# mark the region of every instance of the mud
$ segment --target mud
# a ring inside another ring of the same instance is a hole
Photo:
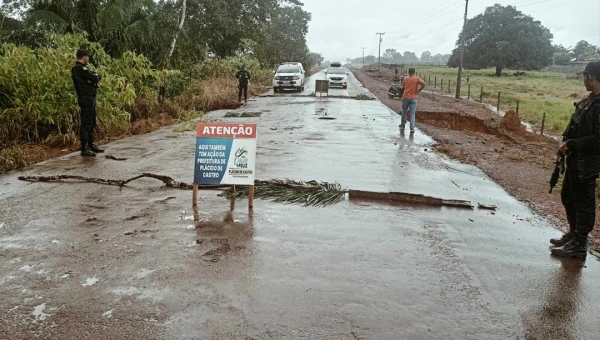
[[[522,124],[520,119],[517,114],[514,110],[508,110],[503,117],[500,122],[500,126],[510,131],[518,133],[525,133],[525,130],[523,125]]]
[[[459,114],[448,112],[437,112],[417,111],[417,121],[423,123],[441,128],[462,131],[467,131],[488,134],[498,136],[503,136],[503,134],[496,129],[491,127],[483,120],[473,116]]]

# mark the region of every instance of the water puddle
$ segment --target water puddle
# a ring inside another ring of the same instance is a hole
[[[103,317],[110,318],[112,317],[113,310],[111,310],[104,312],[102,315]]]
[[[87,277],[86,282],[80,284],[84,287],[92,286],[93,285],[100,281],[99,280],[95,275],[94,277],[88,278]]]
[[[137,272],[135,277],[138,279],[142,279],[145,278],[154,272],[156,270],[151,270],[146,268],[142,268],[138,273]]]
[[[34,311],[32,313],[33,316],[35,316],[36,321],[43,321],[48,317],[52,315],[53,314],[49,314],[45,313],[46,307],[45,303],[42,304],[34,307]]]
[[[22,267],[19,270],[27,273],[31,272],[34,268],[35,266],[26,265]]]
[[[112,293],[118,296],[134,296],[138,299],[145,300],[145,299],[154,301],[158,302],[164,299],[165,295],[169,293],[169,290],[147,289],[139,289],[135,287],[128,287],[126,288],[119,288],[111,290],[111,294]]]

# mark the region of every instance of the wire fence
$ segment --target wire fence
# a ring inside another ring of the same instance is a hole
[[[463,80],[461,84],[461,98],[466,100],[484,103],[496,108],[496,111],[499,116],[504,112],[501,108],[503,105],[506,110],[514,110],[519,116],[520,106],[520,100],[516,98],[516,102],[505,103],[506,99],[506,94],[504,94],[500,91],[496,94],[489,91],[486,91],[485,86],[474,86],[467,80],[466,84]],[[445,95],[454,96],[456,93],[457,87],[456,78],[450,79],[441,77],[428,75],[424,73],[417,73],[416,75],[425,81],[428,87],[432,87]],[[540,130],[540,134],[544,135],[546,116],[546,112],[543,112]],[[494,97],[494,102],[490,103],[490,97]],[[466,89],[466,96],[462,95]]]
[[[412,62],[410,63],[392,64],[382,63],[381,66],[382,67],[390,69],[405,69],[408,67],[448,67],[447,63],[439,62]]]
[[[569,74],[582,72],[585,68],[586,64],[572,64],[568,65],[552,65],[545,68],[544,67],[544,71],[548,71],[561,73],[565,73]]]

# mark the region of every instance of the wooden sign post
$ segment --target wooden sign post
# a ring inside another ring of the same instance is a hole
[[[317,92],[318,92],[320,97],[324,93],[326,93],[328,97],[329,84],[329,80],[316,80],[315,89],[315,97]]]
[[[250,185],[248,202],[250,211],[253,207],[255,172],[257,125],[252,124],[210,123],[199,123],[197,131],[195,165],[193,191],[193,206],[197,206],[198,191],[199,185],[205,184],[214,185],[232,185],[233,192],[235,192],[235,185]]]

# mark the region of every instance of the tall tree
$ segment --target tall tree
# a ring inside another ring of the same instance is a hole
[[[571,56],[571,52],[570,48],[565,47],[562,45],[556,45],[552,47],[554,47],[553,62],[554,64],[559,65],[564,65],[571,61],[572,57]]]
[[[12,4],[13,11],[19,11],[25,19],[25,23],[33,29],[58,33],[86,33],[89,40],[93,42],[100,42],[111,56],[119,56],[127,50],[134,50],[140,53],[146,53],[156,48],[157,44],[156,37],[160,36],[161,27],[156,27],[151,17],[157,12],[157,4],[152,0],[32,0],[22,1],[8,0],[7,6]],[[19,2],[20,6],[14,7]]]
[[[550,64],[554,50],[552,44],[552,33],[538,21],[522,13],[512,6],[504,6],[497,4],[486,8],[485,12],[467,21],[465,29],[461,32],[457,43],[457,47],[449,61],[449,65],[456,67],[458,63],[459,43],[464,34],[465,49],[464,65],[468,68],[478,69],[492,67],[496,67],[496,75],[500,76],[504,68],[540,69]]]
[[[580,40],[575,46],[572,51],[572,56],[578,61],[583,61],[596,59],[600,57],[600,49],[596,46],[590,43],[585,40]]]
[[[308,56],[309,52],[306,41],[306,35],[308,31],[308,24],[311,18],[311,14],[303,10],[301,6],[284,6],[278,8],[271,19],[266,23],[262,25],[260,33],[256,37],[259,47],[257,51],[258,58],[268,65],[275,65],[282,62],[289,61],[298,61],[304,64],[309,64]]]
[[[425,52],[422,52],[420,60],[422,62],[431,62],[432,60],[432,56],[431,52],[427,51],[423,51]]]
[[[403,61],[403,57],[401,53],[400,53],[395,49],[386,49],[382,57],[392,63],[396,64],[399,63]]]
[[[309,55],[310,65],[306,65],[311,67],[316,65],[320,67],[324,60],[324,58],[320,53],[312,52]],[[347,59],[347,62],[351,61],[349,60],[351,59]]]
[[[169,62],[174,52],[177,40],[179,35],[183,28],[185,21],[186,16],[187,0],[182,0],[181,11],[181,15],[179,23],[177,29],[175,33],[166,59],[166,63],[169,64]]]
[[[417,57],[416,53],[408,51],[405,51],[403,57],[403,61],[411,63],[412,62],[418,62],[421,60]]]

